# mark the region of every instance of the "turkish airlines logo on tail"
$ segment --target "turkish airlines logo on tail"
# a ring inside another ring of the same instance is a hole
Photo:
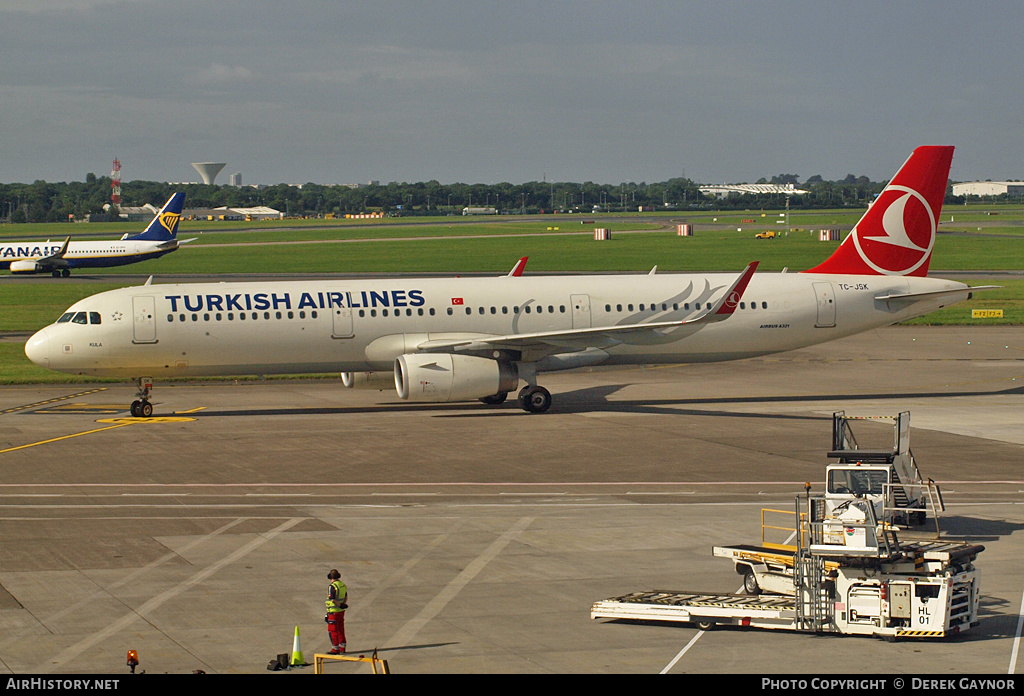
[[[870,229],[854,228],[853,241],[860,258],[871,268],[879,273],[889,275],[903,275],[911,273],[921,267],[929,259],[935,241],[937,226],[936,216],[926,200],[918,191],[904,186],[889,185],[871,207],[876,214],[871,216]],[[880,221],[880,230],[876,226],[875,221]]]

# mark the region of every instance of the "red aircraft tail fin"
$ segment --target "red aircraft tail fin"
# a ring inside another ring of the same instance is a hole
[[[873,203],[837,250],[827,260],[805,273],[926,276],[935,240],[940,212],[945,194],[954,148],[950,146],[923,146],[917,148]]]

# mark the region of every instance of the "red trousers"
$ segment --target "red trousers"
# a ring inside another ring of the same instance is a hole
[[[333,647],[345,647],[346,643],[344,624],[345,611],[328,613],[327,618],[328,631],[331,641]]]

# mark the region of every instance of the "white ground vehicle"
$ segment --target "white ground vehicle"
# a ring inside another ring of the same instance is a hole
[[[796,499],[790,529],[766,521],[765,514],[786,511],[762,511],[762,545],[715,546],[713,554],[731,559],[744,578],[745,594],[658,591],[637,592],[594,603],[591,618],[692,622],[705,629],[717,624],[824,633],[875,636],[885,638],[939,638],[962,633],[977,625],[980,594],[978,573],[973,563],[985,547],[938,537],[900,542],[897,520],[922,511],[896,503],[891,489],[904,484],[889,479],[885,485],[856,493],[838,491],[815,496],[808,491]],[[766,530],[793,531],[795,544],[766,542]],[[859,469],[865,471],[884,472],[891,462],[880,467]],[[845,417],[837,413],[836,424],[845,424]]]

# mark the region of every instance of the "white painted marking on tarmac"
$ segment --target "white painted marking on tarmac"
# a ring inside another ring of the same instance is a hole
[[[291,518],[268,533],[260,535],[234,552],[196,573],[188,579],[148,600],[136,609],[110,624],[105,628],[67,648],[47,662],[36,667],[33,671],[39,673],[46,673],[57,670],[95,645],[120,632],[139,619],[148,621],[147,616],[168,601],[187,591],[218,571],[242,558],[282,533],[302,522],[307,518]]]
[[[1019,652],[1019,648],[1022,632],[1022,628],[1024,628],[1024,594],[1022,598],[1021,606],[1018,613],[1018,619],[1009,665],[1008,674],[1015,674],[1017,660]]]
[[[705,630],[699,630],[698,632],[687,644],[666,666],[659,674],[667,674],[674,666],[704,634]]]
[[[390,646],[401,647],[408,645],[419,631],[440,612],[485,568],[488,563],[498,556],[505,547],[531,524],[534,518],[524,517],[498,538],[479,556],[467,565],[465,569],[444,588],[412,619],[408,622],[393,636],[385,644]]]

